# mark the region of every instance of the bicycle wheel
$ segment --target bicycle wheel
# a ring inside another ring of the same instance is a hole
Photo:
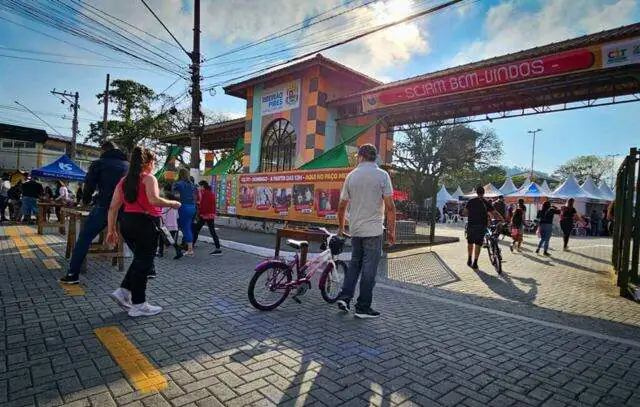
[[[331,268],[323,273],[320,280],[319,286],[322,297],[327,303],[332,304],[336,302],[340,293],[348,267],[344,261],[340,260],[335,260],[336,268],[331,267]]]
[[[273,264],[262,270],[256,272],[249,283],[248,292],[249,301],[255,308],[264,311],[272,310],[279,306],[287,297],[290,291],[289,283],[292,281],[292,271],[290,267],[282,264]]]
[[[501,256],[500,249],[497,242],[493,242],[492,247],[493,245],[493,253],[494,253],[493,257],[494,259],[493,263],[492,263],[497,273],[500,274],[502,273],[502,260]]]

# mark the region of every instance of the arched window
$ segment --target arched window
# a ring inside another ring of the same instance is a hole
[[[295,162],[296,150],[296,136],[295,131],[291,123],[285,119],[276,119],[268,125],[263,135],[261,151],[261,172],[274,172],[287,170],[291,170]]]

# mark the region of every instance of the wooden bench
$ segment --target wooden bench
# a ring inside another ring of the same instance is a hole
[[[99,234],[99,239],[97,243],[91,243],[87,254],[81,268],[82,273],[86,273],[87,263],[87,258],[110,258],[113,266],[117,266],[119,271],[124,271],[124,249],[122,236],[119,236],[118,243],[114,249],[105,244],[106,233],[106,229]],[[89,208],[73,208],[63,207],[61,211],[69,221],[65,257],[70,260],[72,254],[73,248],[90,212]],[[78,222],[80,226],[78,229]]]
[[[64,216],[61,211],[57,212],[61,215],[57,222],[48,222],[46,218],[46,213],[52,210],[54,211],[63,207],[61,203],[38,201],[37,220],[37,232],[39,235],[43,235],[45,229],[52,228],[57,228],[59,234],[65,234],[65,221]]]

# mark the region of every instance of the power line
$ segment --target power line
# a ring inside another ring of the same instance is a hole
[[[148,10],[156,19],[177,44],[185,53],[188,56],[192,55],[182,46],[182,45],[178,40],[171,32],[167,27],[146,2],[145,0],[141,0],[141,1]]]
[[[307,58],[316,54],[354,41],[399,24],[402,24],[423,16],[434,13],[466,0],[451,0],[441,4],[420,12],[415,13],[393,22],[384,24],[336,43],[326,46],[322,48],[290,59],[284,62],[254,71],[243,75],[228,79],[225,83],[227,83],[245,78],[249,76],[254,76],[273,69]],[[210,86],[212,88],[221,85],[222,83]]]
[[[369,1],[353,8],[320,20],[315,21],[306,25],[304,24],[319,17],[341,8],[357,0],[351,0],[343,3],[326,11],[306,19],[302,22],[298,22],[288,26],[274,33],[268,35],[258,40],[245,45],[222,53],[209,58],[206,61],[219,58],[228,55],[239,52],[276,39],[281,38],[295,32],[308,29],[309,27],[317,24],[337,17],[344,14],[381,0],[375,0]],[[297,27],[302,24],[302,26],[294,30],[286,31],[295,27]]]
[[[0,57],[20,60],[33,61],[58,64],[80,66],[101,68],[124,69],[137,69],[142,70],[149,71],[151,70],[147,68],[128,66],[113,66],[101,64],[92,64],[71,62],[61,61],[49,60],[38,58],[26,57],[11,55],[4,54],[0,54]]]
[[[33,114],[33,115],[59,135],[64,137],[60,132],[47,122],[35,113],[29,109],[29,108],[22,104],[17,101],[13,101],[17,104],[22,107],[26,110]]]

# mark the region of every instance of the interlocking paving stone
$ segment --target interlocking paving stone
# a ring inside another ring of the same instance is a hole
[[[604,259],[606,248],[565,254],[559,260],[582,266],[574,270],[559,262],[531,269],[532,259],[507,255],[510,277],[519,290],[532,277],[538,282],[535,301],[530,294],[517,296],[492,286],[500,281],[485,279],[458,265],[459,247],[438,247],[436,251],[460,280],[427,289],[421,284],[384,280],[374,293],[375,306],[384,313],[380,320],[358,321],[323,302],[314,286],[299,305],[287,300],[277,311],[264,313],[251,308],[246,297],[247,284],[258,257],[228,250],[219,258],[208,257],[205,243],[196,256],[175,261],[165,257],[157,260],[158,278],[149,282],[148,301],[164,306],[165,311],[151,318],[129,319],[107,296],[124,276],[105,262],[89,260],[88,274],[81,275],[85,297],[68,297],[55,281],[66,269],[66,261],[58,257],[62,270],[48,270],[41,261],[47,256],[35,249],[35,259],[25,259],[0,235],[0,341],[0,405],[55,405],[63,402],[75,405],[148,405],[368,405],[544,405],[637,405],[640,398],[640,348],[529,321],[525,321],[389,290],[384,284],[406,287],[419,294],[426,293],[490,308],[625,337],[640,337],[635,317],[637,305],[598,293],[610,293],[609,287],[600,283],[607,277],[584,269],[604,264],[581,255]],[[117,325],[127,337],[167,378],[169,387],[151,395],[137,392],[93,334],[93,329]],[[557,291],[560,284],[568,285],[570,294],[582,285],[588,294],[566,299]],[[620,313],[603,311],[616,306]],[[627,325],[616,323],[622,314]]]

